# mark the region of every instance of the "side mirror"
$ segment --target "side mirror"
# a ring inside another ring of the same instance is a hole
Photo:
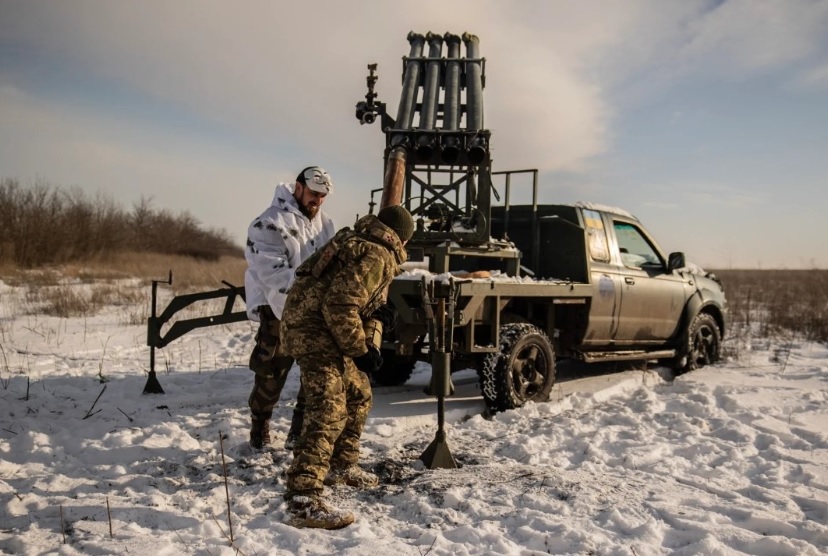
[[[686,260],[684,252],[674,252],[669,254],[668,259],[668,273],[678,269],[686,267]]]

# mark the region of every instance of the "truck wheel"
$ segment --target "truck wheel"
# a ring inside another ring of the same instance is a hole
[[[547,401],[556,377],[555,360],[552,346],[546,334],[537,327],[527,323],[503,324],[500,334],[500,352],[490,355],[485,361],[480,372],[481,385],[484,399],[488,408],[494,412],[520,407],[530,401]]]
[[[674,367],[679,375],[716,362],[720,359],[721,349],[721,334],[716,321],[710,314],[700,313],[693,320],[688,328],[687,339],[688,343],[686,359],[682,356]]]
[[[405,384],[412,375],[417,360],[412,356],[404,356],[398,355],[393,349],[382,349],[381,354],[383,359],[383,363],[380,369],[372,375],[373,382],[380,386],[397,386]]]

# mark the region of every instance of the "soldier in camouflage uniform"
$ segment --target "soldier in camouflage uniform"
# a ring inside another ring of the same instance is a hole
[[[414,223],[410,213],[400,205],[383,208],[377,216],[367,215],[356,223],[353,230],[343,229],[322,249],[305,261],[298,269],[284,308],[281,329],[284,350],[298,361],[306,397],[305,426],[294,450],[294,459],[287,472],[286,497],[292,525],[332,529],[343,527],[353,522],[354,514],[334,508],[322,501],[323,485],[344,484],[360,487],[375,486],[378,482],[377,476],[358,467],[359,442],[372,402],[372,394],[368,375],[378,370],[383,362],[378,349],[369,348],[363,326],[386,301],[388,287],[406,258],[404,246],[413,233]]]
[[[245,286],[248,317],[259,324],[255,345],[250,357],[249,367],[256,373],[253,388],[248,400],[251,413],[250,445],[259,450],[270,443],[269,422],[294,360],[282,352],[280,340],[280,321],[288,289],[293,281],[296,268],[336,233],[333,221],[320,209],[332,187],[332,182],[328,173],[320,167],[314,166],[301,170],[294,183],[280,183],[277,187],[272,204],[249,225],[245,255],[248,265],[245,275]],[[290,449],[301,431],[304,409],[304,397],[301,386],[285,446]]]

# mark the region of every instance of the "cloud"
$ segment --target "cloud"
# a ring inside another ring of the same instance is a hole
[[[805,71],[801,76],[799,83],[799,85],[809,88],[824,88],[828,87],[828,63],[823,63],[823,64],[812,67]]]
[[[787,3],[732,0],[712,6],[706,1],[669,4],[640,1],[601,5],[600,16],[594,3],[530,2],[508,6],[494,1],[446,3],[433,1],[396,5],[378,1],[363,5],[364,14],[357,14],[351,5],[334,1],[286,2],[254,1],[231,7],[221,2],[182,2],[118,3],[81,0],[71,3],[32,3],[15,6],[2,31],[14,42],[56,59],[79,72],[118,83],[180,111],[265,142],[287,135],[296,148],[317,149],[344,162],[366,154],[354,137],[353,105],[364,96],[365,64],[380,63],[378,91],[394,116],[398,99],[402,56],[408,54],[407,31],[473,31],[481,37],[481,52],[487,59],[486,123],[493,130],[497,159],[511,165],[537,165],[544,169],[576,170],[611,146],[614,114],[613,88],[648,68],[668,69],[665,75],[704,71],[741,72],[776,66],[808,54],[827,19],[825,5],[802,1],[799,9],[790,9]]]
[[[659,210],[675,210],[681,208],[681,204],[674,202],[652,201],[644,201],[643,206],[644,206],[650,209]]]
[[[435,22],[458,33],[469,30],[481,36],[481,52],[488,60],[487,123],[505,135],[515,129],[524,139],[522,148],[512,139],[500,143],[499,156],[506,161],[541,160],[541,165],[552,168],[570,166],[605,150],[609,115],[598,85],[580,72],[577,53],[594,46],[584,37],[572,44],[557,38],[563,54],[550,57],[540,27],[529,27],[498,2],[422,3],[398,6],[382,2],[372,4],[366,15],[358,18],[351,5],[335,2],[252,2],[231,9],[223,3],[157,3],[149,10],[145,4],[81,2],[73,4],[36,4],[20,15],[21,25],[13,31],[12,38],[55,57],[78,71],[121,83],[185,113],[195,114],[242,133],[267,141],[278,135],[288,135],[298,147],[314,148],[337,155],[343,161],[364,154],[352,140],[354,133],[353,105],[364,96],[365,65],[373,61],[381,64],[378,91],[394,116],[398,99],[402,56],[409,53],[405,36],[409,30],[429,31]]]
[[[714,71],[723,73],[734,72],[736,77],[760,71],[776,68],[812,55],[824,40],[825,29],[828,25],[828,3],[806,0],[787,2],[768,0],[729,0],[717,4],[697,18],[687,22],[687,43],[678,53],[685,63],[692,65],[695,71],[704,72]]]
[[[768,195],[760,192],[750,192],[749,188],[745,190],[737,189],[731,186],[723,185],[689,184],[690,185],[673,186],[670,190],[682,192],[682,197],[691,203],[703,206],[718,205],[728,207],[737,207],[746,208],[750,206],[763,205],[767,204],[769,200]]]
[[[187,211],[210,227],[225,228],[240,240],[250,219],[270,201],[274,176],[280,173],[278,167],[257,167],[244,153],[226,149],[222,146],[200,142],[197,137],[166,136],[161,144],[152,125],[124,127],[123,122],[105,119],[89,114],[70,114],[9,87],[0,87],[0,127],[14,132],[0,134],[0,157],[7,172],[12,160],[16,171],[2,176],[25,180],[27,176],[36,176],[51,184],[62,187],[80,185],[86,189],[111,194],[120,205],[127,208],[141,197],[154,198],[159,207],[175,212]]]

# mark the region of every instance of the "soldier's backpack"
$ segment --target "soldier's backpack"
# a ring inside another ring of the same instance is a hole
[[[348,227],[344,227],[336,233],[334,237],[328,242],[319,254],[311,269],[311,275],[318,279],[327,269],[331,263],[336,257],[338,252],[346,242],[358,234]]]

